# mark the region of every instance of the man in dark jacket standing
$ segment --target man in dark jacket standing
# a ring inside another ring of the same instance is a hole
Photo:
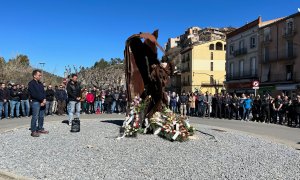
[[[50,132],[45,130],[43,126],[44,122],[45,107],[46,101],[46,96],[43,85],[40,81],[42,75],[40,70],[35,70],[32,72],[33,80],[28,83],[28,91],[32,101],[32,110],[31,129],[31,136],[35,137],[39,137],[40,134],[47,134]],[[38,124],[37,126],[37,122],[38,120]]]
[[[7,88],[4,86],[6,86],[5,83],[1,83],[0,92],[0,120],[2,117],[2,110],[4,110],[4,115],[7,120],[9,118],[8,114],[8,110],[9,96],[9,92]]]
[[[57,101],[57,112],[59,116],[64,114],[65,110],[64,112],[66,106],[67,94],[65,90],[62,85],[60,85],[58,90],[55,92],[55,96]]]
[[[68,101],[68,109],[69,119],[69,123],[70,127],[72,125],[73,115],[76,108],[76,115],[79,119],[80,115],[81,105],[80,99],[81,101],[81,90],[80,85],[77,80],[78,78],[79,77],[75,74],[72,74],[71,77],[72,79],[68,82],[67,87]]]
[[[22,92],[20,96],[21,100],[21,105],[22,113],[23,117],[27,116],[28,118],[30,110],[29,95],[28,89],[23,85],[21,85],[21,92]]]
[[[50,85],[47,87],[46,94],[46,108],[45,113],[46,117],[48,115],[52,115],[52,109],[54,98],[55,93],[53,89],[52,90],[52,85]]]
[[[180,109],[181,116],[184,116],[185,117],[187,113],[187,109],[186,106],[188,102],[188,98],[186,94],[185,95],[185,91],[183,91],[181,96],[179,97]]]
[[[14,118],[15,113],[14,112],[16,108],[16,117],[19,118],[20,118],[20,112],[19,114],[20,106],[20,97],[21,93],[19,89],[17,89],[17,85],[15,84],[14,83],[13,87],[10,92],[11,99],[10,102],[10,110],[11,118]]]

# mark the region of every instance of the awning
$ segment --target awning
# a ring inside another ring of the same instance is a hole
[[[283,84],[281,85],[276,85],[276,90],[293,90],[297,89],[297,85],[299,84]]]

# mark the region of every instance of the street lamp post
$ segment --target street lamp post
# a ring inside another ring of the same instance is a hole
[[[44,80],[44,76],[43,78],[44,74],[43,76],[43,70],[45,63],[46,62],[39,62],[40,66],[41,65],[42,79],[42,83]]]

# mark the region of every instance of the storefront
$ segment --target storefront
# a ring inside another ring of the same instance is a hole
[[[293,84],[280,84],[276,85],[276,91],[282,92],[286,95],[290,97],[294,98],[298,92],[297,91],[299,90],[297,90],[299,86],[299,84],[295,84],[295,83]]]
[[[258,92],[257,90],[258,94],[262,95],[269,94],[273,96],[274,96],[275,90],[276,92],[276,87],[273,85],[269,85],[271,86],[263,86],[259,87]]]
[[[234,93],[238,95],[240,95],[244,93],[245,94],[254,94],[255,92],[253,88],[252,90],[252,83],[251,81],[243,82],[239,81],[237,82],[227,82],[226,85],[226,89],[227,93],[231,93],[230,94]]]

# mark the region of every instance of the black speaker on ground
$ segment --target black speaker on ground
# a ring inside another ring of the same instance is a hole
[[[71,131],[72,132],[80,132],[80,122],[79,118],[74,118],[74,120],[72,120]]]

